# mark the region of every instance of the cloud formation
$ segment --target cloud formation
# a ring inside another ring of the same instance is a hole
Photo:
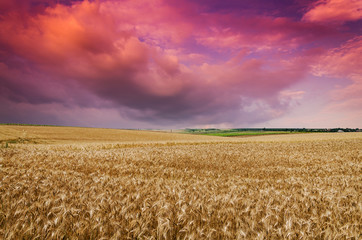
[[[55,1],[25,1],[21,9],[15,9],[12,1],[4,1],[0,8],[0,91],[3,101],[18,107],[37,109],[48,104],[56,107],[61,111],[80,108],[119,112],[123,119],[133,119],[156,124],[172,124],[183,122],[189,126],[195,124],[254,124],[280,117],[297,105],[289,103],[301,100],[303,91],[288,91],[290,87],[304,80],[315,62],[327,69],[334,68],[328,66],[332,60],[339,63],[340,72],[338,76],[350,75],[349,64],[343,60],[347,55],[329,51],[313,44],[319,44],[334,38],[337,43],[349,38],[354,33],[342,33],[335,28],[315,23],[327,18],[320,14],[322,3],[318,3],[304,15],[303,21],[296,21],[292,18],[251,14],[246,16],[233,12],[204,11],[205,6],[199,3],[156,0],[146,1],[81,1],[77,2],[65,1],[60,5]],[[348,44],[354,49],[360,47],[360,41],[353,40],[355,45],[348,43],[342,46],[346,49]],[[49,121],[63,121],[49,111]],[[26,119],[26,117],[15,117],[7,116],[2,119]],[[40,114],[46,120],[47,111],[42,110]],[[6,115],[18,115],[7,110]],[[358,56],[352,56],[354,62]]]
[[[350,81],[343,86],[338,86],[338,88],[331,92],[332,106],[329,107],[340,110],[343,109],[349,109],[359,111],[362,105],[362,37],[357,37],[348,41],[338,48],[332,49],[322,56],[321,56],[319,64],[315,67],[317,74],[339,78],[344,77]]]
[[[307,21],[318,22],[323,22],[342,23],[348,21],[353,21],[357,20],[362,19],[362,2],[358,0],[318,0],[308,12],[304,15],[303,19]]]

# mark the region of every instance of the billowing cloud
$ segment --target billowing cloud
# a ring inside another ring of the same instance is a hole
[[[252,14],[246,16],[230,11],[223,12],[211,11],[198,3],[156,0],[146,1],[110,1],[63,1],[26,1],[18,11],[10,0],[0,5],[0,91],[2,102],[0,109],[3,113],[2,122],[22,118],[26,121],[26,108],[52,122],[70,122],[62,119],[66,116],[89,116],[102,111],[116,123],[117,119],[123,123],[135,119],[152,124],[186,126],[205,124],[222,124],[231,125],[259,123],[282,116],[297,105],[305,91],[288,89],[306,78],[312,65],[315,72],[318,64],[325,70],[330,69],[328,57],[343,61],[344,55],[334,54],[318,45],[334,37],[338,43],[351,36],[334,28],[309,21],[297,21],[293,18]],[[10,112],[12,104],[17,109],[22,109],[23,114]],[[351,74],[350,69],[341,70],[339,76]],[[57,111],[40,110],[45,106],[53,106]],[[325,52],[329,54],[322,61],[320,54]],[[115,117],[114,112],[119,112],[120,118]],[[62,115],[55,112],[67,112]],[[356,48],[358,44],[350,47]]]
[[[303,19],[307,21],[318,22],[328,22],[337,23],[362,19],[362,2],[359,0],[318,0],[310,10],[304,15]]]

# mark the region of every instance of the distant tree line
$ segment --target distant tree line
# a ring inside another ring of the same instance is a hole
[[[256,131],[266,131],[270,132],[274,131],[287,132],[336,132],[340,131],[347,132],[360,132],[362,129],[356,128],[242,128],[224,129],[210,128],[200,129],[194,128],[196,129],[190,128],[186,128],[185,131],[188,132],[192,133],[193,132],[197,133],[204,132],[210,132],[208,133],[215,132],[223,132],[227,131],[234,132],[251,131],[255,132]]]

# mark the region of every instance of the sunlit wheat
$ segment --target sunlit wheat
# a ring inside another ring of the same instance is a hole
[[[60,142],[26,143],[12,144],[7,148],[0,148],[0,239],[59,239],[63,238],[78,239],[295,239],[361,239],[361,217],[362,133],[314,134],[258,137],[242,139],[210,138],[181,139],[169,140],[164,136],[158,141],[117,141],[105,143],[98,140],[91,142]]]

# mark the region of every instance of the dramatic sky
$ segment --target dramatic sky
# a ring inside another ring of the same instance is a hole
[[[125,128],[243,127],[362,127],[362,0],[119,0],[80,1],[60,0],[0,0],[0,122]]]

